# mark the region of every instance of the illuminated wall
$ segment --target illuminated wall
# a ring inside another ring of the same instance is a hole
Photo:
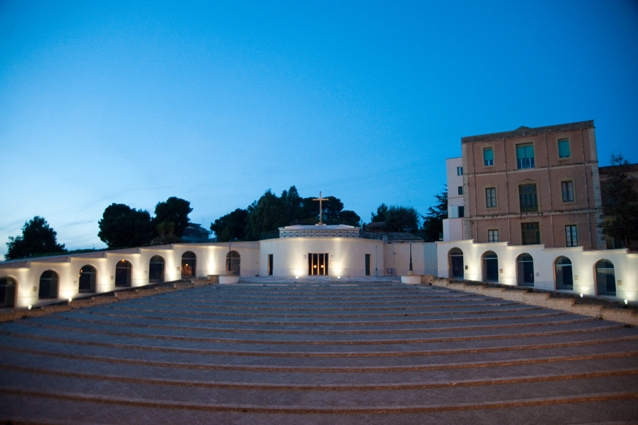
[[[475,243],[471,240],[436,242],[437,249],[438,277],[449,277],[449,267],[448,254],[452,248],[459,248],[463,252],[464,268],[464,280],[480,281],[484,280],[482,255],[488,251],[493,251],[498,257],[498,283],[517,286],[517,259],[519,255],[526,253],[532,256],[534,264],[534,288],[549,290],[556,290],[555,273],[555,262],[557,258],[563,256],[569,259],[572,264],[573,282],[573,290],[567,292],[593,296],[597,294],[595,266],[598,261],[604,259],[609,261],[613,264],[616,283],[616,298],[621,300],[638,301],[638,253],[628,253],[625,249],[613,250],[585,250],[581,247],[565,248],[547,248],[543,245],[510,246],[506,242],[492,243]]]

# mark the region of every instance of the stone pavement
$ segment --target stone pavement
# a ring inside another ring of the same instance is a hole
[[[218,423],[257,424],[400,424],[497,423],[535,424],[638,423],[638,329],[623,324],[442,287],[400,284],[396,278],[339,279],[321,278],[290,279],[252,278],[235,285],[211,285],[108,303],[0,324],[0,419],[11,423],[132,424]]]

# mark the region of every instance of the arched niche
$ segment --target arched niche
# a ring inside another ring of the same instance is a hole
[[[570,259],[564,256],[561,256],[556,259],[554,263],[555,284],[557,290],[573,290],[573,276],[572,263]]]
[[[96,291],[97,269],[91,265],[85,265],[80,269],[79,274],[79,284],[78,291],[81,293],[92,293]]]
[[[460,248],[456,247],[451,249],[448,253],[449,275],[450,278],[455,278],[464,279],[464,263],[463,252]]]
[[[534,286],[534,263],[533,259],[531,255],[527,253],[523,253],[518,256],[516,261],[517,265],[517,286]]]
[[[483,280],[487,282],[498,282],[499,274],[498,261],[498,257],[496,253],[492,251],[486,251],[482,256],[482,270]]]
[[[188,278],[196,276],[196,269],[197,255],[190,251],[186,251],[182,256],[181,269],[181,278]]]
[[[162,256],[156,255],[151,258],[149,262],[149,283],[160,283],[164,281],[165,265],[165,261]]]
[[[58,297],[59,278],[58,273],[52,270],[47,270],[41,274],[39,283],[38,299],[57,299]]]
[[[597,292],[597,295],[616,296],[616,288],[615,269],[613,264],[610,260],[602,259],[595,264],[595,276]]]
[[[116,264],[115,277],[115,287],[131,287],[132,277],[132,264],[128,261],[123,259]]]
[[[240,260],[241,260],[239,252],[233,250],[227,253],[226,258],[226,269],[229,275],[240,276]]]
[[[17,286],[17,282],[14,278],[7,276],[0,278],[0,308],[10,308],[14,307],[15,303],[15,295]]]

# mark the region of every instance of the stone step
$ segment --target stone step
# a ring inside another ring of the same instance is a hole
[[[634,384],[636,375],[627,371],[619,371],[613,374],[602,373],[567,377],[538,377],[534,381],[518,380],[503,381],[495,380],[473,381],[462,381],[458,383],[424,383],[420,388],[381,386],[336,389],[332,386],[290,387],[265,386],[260,390],[256,384],[248,389],[227,386],[221,387],[201,381],[189,386],[183,382],[157,383],[152,381],[105,379],[105,377],[94,379],[69,375],[50,375],[16,369],[4,369],[0,377],[0,392],[22,391],[53,395],[69,394],[94,400],[113,397],[117,400],[127,400],[134,403],[189,403],[212,409],[218,409],[231,405],[237,405],[250,410],[271,411],[278,406],[286,406],[282,410],[305,410],[338,411],[345,408],[373,411],[381,406],[392,409],[420,409],[469,404],[525,402],[542,404],[543,399],[577,397],[585,398],[606,395],[606,400],[627,397],[638,397]],[[166,391],[166,385],[178,387],[180,391]],[[240,402],[250,395],[250,404]]]
[[[174,350],[146,349],[142,347],[80,342],[51,338],[42,338],[26,335],[13,334],[1,336],[2,343],[1,348],[61,357],[139,364],[153,364],[169,367],[192,367],[198,369],[250,370],[327,371],[387,370],[391,371],[414,370],[430,370],[451,367],[498,367],[515,363],[553,363],[558,358],[563,359],[567,356],[571,359],[598,358],[597,356],[622,356],[624,352],[633,355],[638,351],[635,338],[596,340],[579,343],[558,344],[493,350],[451,350],[435,352],[409,352],[398,355],[371,355],[367,353],[335,356],[317,355],[286,356],[279,352],[275,352],[270,356],[265,353],[258,355],[239,355],[221,352],[216,353],[193,350]]]
[[[450,354],[471,350],[478,352],[524,350],[530,350],[545,347],[600,343],[606,343],[610,338],[638,340],[638,335],[631,330],[618,325],[591,330],[587,332],[573,332],[557,335],[534,335],[530,336],[515,334],[506,338],[495,337],[487,338],[456,338],[452,339],[434,338],[413,343],[407,343],[399,341],[365,344],[353,342],[347,343],[343,341],[310,344],[306,341],[291,341],[285,344],[279,344],[265,341],[258,344],[246,344],[230,341],[169,337],[157,337],[141,335],[128,335],[103,332],[99,330],[93,330],[57,327],[48,325],[14,327],[11,332],[12,336],[69,343],[112,347],[137,350],[156,350],[168,352],[198,352],[203,354],[249,356],[317,357],[330,356],[367,356],[376,357],[413,355]],[[50,337],[52,332],[60,334],[63,330],[64,337]]]
[[[66,320],[62,317],[49,317],[37,326],[120,336],[139,336],[150,338],[188,340],[206,342],[255,344],[259,343],[278,344],[323,344],[330,345],[363,344],[371,345],[380,344],[410,344],[437,341],[464,341],[495,338],[503,339],[519,337],[565,335],[581,332],[596,332],[618,328],[623,326],[598,320],[584,320],[561,325],[555,325],[541,329],[530,326],[523,328],[519,327],[509,333],[498,327],[472,332],[460,326],[455,330],[440,328],[434,333],[425,328],[421,330],[422,335],[403,334],[397,328],[391,333],[379,334],[371,333],[359,334],[351,332],[347,334],[337,335],[328,333],[310,334],[303,337],[297,332],[288,334],[282,331],[275,334],[256,331],[249,333],[245,331],[235,330],[234,335],[229,335],[233,330],[227,329],[225,333],[213,332],[195,328],[180,329],[154,326],[140,326],[134,323],[126,325],[119,323],[98,322],[90,320]]]
[[[445,406],[423,410],[386,411],[379,409],[372,412],[349,411],[331,412],[302,411],[270,412],[248,410],[244,408],[211,410],[204,406],[188,405],[178,405],[118,403],[116,399],[103,399],[96,401],[72,397],[64,393],[50,398],[34,392],[29,393],[14,391],[0,396],[0,410],[15,423],[44,423],[43,418],[49,423],[79,424],[98,423],[129,423],[133,417],[136,424],[173,424],[177,422],[212,424],[223,424],[246,423],[251,424],[274,423],[281,425],[348,423],[355,424],[375,424],[412,425],[425,422],[438,424],[461,423],[506,423],[514,417],[519,425],[536,425],[541,415],[544,425],[573,423],[575,419],[586,418],[589,423],[609,422],[609,418],[614,418],[614,424],[634,422],[636,400],[631,397],[610,397],[604,396],[583,398],[575,397],[546,399],[542,405],[533,402],[500,404],[496,403],[456,406],[452,402]],[[23,409],[28,404],[31,409]]]
[[[168,385],[191,385],[200,386],[203,381],[210,387],[224,387],[246,389],[264,389],[269,385],[275,388],[300,389],[310,389],[317,386],[326,391],[331,384],[334,390],[351,389],[382,389],[390,385],[395,389],[433,388],[454,385],[489,385],[492,379],[510,383],[573,379],[578,376],[588,376],[621,374],[636,375],[638,368],[637,359],[638,353],[612,353],[605,355],[578,357],[556,357],[543,362],[517,362],[503,363],[496,367],[473,363],[465,363],[442,365],[405,370],[373,368],[347,369],[329,369],[318,371],[296,371],[287,367],[256,370],[250,367],[233,369],[186,367],[177,365],[145,363],[141,364],[106,361],[96,356],[92,360],[49,355],[32,351],[4,349],[1,368],[9,370],[19,370],[46,375],[58,375],[79,376],[96,380],[109,379],[139,381],[150,380],[157,384]]]

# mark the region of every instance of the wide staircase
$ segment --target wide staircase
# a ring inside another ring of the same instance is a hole
[[[253,278],[234,285],[209,285],[0,324],[0,419],[7,423],[148,424],[398,424],[501,423],[505,424],[630,423],[638,420],[638,329],[622,324],[449,289],[424,285],[406,286],[391,278],[345,279],[316,278],[294,279]]]

